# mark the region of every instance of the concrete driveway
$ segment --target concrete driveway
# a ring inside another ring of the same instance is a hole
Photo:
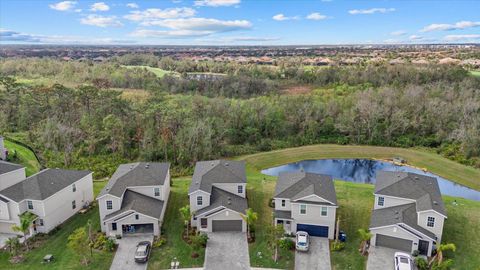
[[[295,270],[331,270],[329,242],[328,238],[317,237],[311,237],[310,247],[308,252],[304,252],[296,251],[295,256]]]
[[[136,250],[136,246],[139,242],[144,241],[148,241],[153,242],[153,235],[145,235],[125,236],[121,239],[116,240],[119,245],[111,265],[110,270],[143,270],[147,269],[147,263],[141,264],[135,263],[134,259],[134,255]]]
[[[376,246],[371,246],[369,249],[369,253],[367,261],[367,270],[387,270],[394,269],[394,254],[397,250],[392,249],[384,247]]]
[[[250,269],[250,263],[246,233],[238,232],[215,232],[207,234],[209,238],[207,244],[205,258],[205,270],[243,270]]]

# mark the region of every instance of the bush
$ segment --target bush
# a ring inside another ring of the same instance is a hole
[[[414,250],[412,253],[412,256],[417,257],[419,255],[419,251],[418,250]]]
[[[346,244],[343,242],[338,241],[334,241],[333,243],[332,241],[332,251],[340,251],[344,249]]]
[[[152,247],[154,248],[158,248],[162,246],[166,243],[166,239],[162,237],[158,238],[153,242]]]
[[[416,259],[415,257],[415,263],[418,269],[419,270],[427,270],[428,268],[428,263],[425,259],[421,257],[417,257]]]
[[[208,236],[206,234],[200,233],[202,234],[198,234],[192,237],[191,238],[193,246],[198,248],[201,247],[205,247],[207,243],[208,239]]]
[[[279,247],[285,250],[290,250],[294,249],[295,245],[294,241],[290,238],[283,238],[279,240]]]
[[[99,234],[97,234],[97,236],[94,240],[93,244],[93,248],[98,250],[103,249],[107,240],[105,234],[101,233]]]
[[[116,246],[116,242],[114,238],[109,238],[105,241],[104,245],[104,249],[107,251],[111,251],[110,252],[114,251]]]

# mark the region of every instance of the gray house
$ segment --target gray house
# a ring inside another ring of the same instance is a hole
[[[382,246],[404,251],[411,252],[418,250],[420,254],[430,256],[436,243],[441,243],[444,221],[447,217],[438,184],[436,178],[411,173],[401,172],[388,172],[382,171],[377,173],[375,189],[375,203],[371,218],[370,230],[373,235],[371,240],[372,246]]]
[[[101,229],[109,236],[140,233],[151,233],[155,235],[160,235],[160,231],[167,204],[170,191],[170,163],[151,163],[137,162],[139,163],[124,164],[120,165],[107,184],[97,198],[99,205],[99,211],[101,223]]]
[[[280,173],[275,189],[274,197],[275,207],[274,215],[275,217],[274,224],[282,224],[287,233],[295,233],[298,231],[305,231],[313,236],[334,238],[336,211],[338,207],[337,203],[335,190],[331,176],[311,173],[307,173],[302,170],[297,172],[288,172]]]
[[[193,215],[192,220],[192,226],[203,232],[228,231],[246,231],[246,224],[242,217],[248,207],[246,196],[246,182],[245,161],[240,161],[215,160],[211,161],[203,161],[197,162],[189,191],[190,207]]]

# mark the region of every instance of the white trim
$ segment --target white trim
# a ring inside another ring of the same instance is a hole
[[[325,201],[333,205],[337,205],[332,202],[328,200],[326,200],[326,199],[315,194],[310,194],[312,195],[308,195],[304,197],[299,198],[293,201],[294,202],[296,202],[305,198],[311,197],[312,196],[316,196],[316,197]]]
[[[307,204],[303,203],[299,203],[299,215],[307,215]],[[300,206],[305,205],[305,213],[302,213],[302,207]]]
[[[385,228],[392,227],[396,227],[403,230],[404,231],[414,236],[418,239],[420,239],[419,237],[411,232],[410,232],[399,226],[397,225],[399,224],[394,224],[392,225],[388,225],[384,226],[374,227],[369,228],[369,230],[372,230]],[[408,225],[404,223],[400,223],[403,225],[404,225],[413,231],[418,232],[416,233],[420,234],[433,241],[437,241],[429,236],[428,236],[423,233],[422,233]],[[399,238],[401,237],[396,237]]]
[[[123,217],[115,221],[115,223],[117,223],[122,220],[132,215],[132,214],[136,214],[141,215],[145,217],[147,217],[160,221],[159,218],[157,218],[140,213],[134,210],[128,210],[131,211],[128,215],[126,215]],[[108,219],[105,219],[104,222],[107,222],[122,214],[126,213],[124,211],[123,213],[119,213],[119,214]]]
[[[197,217],[197,218],[208,214],[212,212],[214,212],[218,209],[223,208],[227,208],[223,206],[219,206],[203,213],[196,215],[195,213],[195,217]],[[200,209],[196,211],[202,210]],[[208,207],[207,205],[206,207]]]
[[[389,197],[392,198],[400,199],[409,201],[414,202],[416,202],[416,200],[414,199],[399,197],[388,195],[386,195],[378,193],[374,193],[375,196]]]
[[[429,209],[429,210],[418,211],[417,214],[417,215],[421,213],[430,212],[434,212],[443,217],[446,219],[448,218],[448,217],[444,215],[433,209]]]
[[[210,196],[212,194],[205,191],[199,189],[192,192],[189,192],[188,195],[189,196],[194,193],[197,192],[204,192],[202,193],[206,194]]]
[[[108,193],[102,195],[97,197],[96,196],[96,200],[98,200],[103,197],[108,195],[109,196],[116,197],[114,198],[122,199],[123,195],[122,197],[118,197],[112,194]],[[107,184],[108,186],[108,183]]]
[[[219,211],[208,217],[206,218],[208,219],[213,217],[225,211],[231,211],[237,213],[241,216],[241,215],[245,215],[241,213],[234,210],[227,208],[222,209],[224,210]],[[243,219],[241,218],[239,219],[228,219],[231,220],[242,220],[243,223]]]

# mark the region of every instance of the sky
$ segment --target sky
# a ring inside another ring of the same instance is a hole
[[[313,45],[358,44],[451,43],[480,43],[480,1],[434,0],[415,1],[411,0],[390,1],[386,0],[367,1],[355,0],[183,0],[114,1],[112,0],[92,1],[0,0],[0,44],[51,44],[106,45],[110,44],[129,45]]]

